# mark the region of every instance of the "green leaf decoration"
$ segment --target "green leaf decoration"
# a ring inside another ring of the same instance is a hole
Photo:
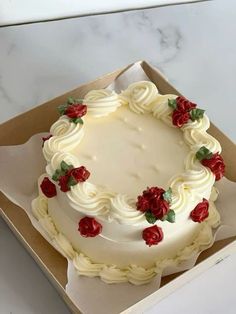
[[[60,165],[60,169],[56,169],[56,170],[53,175],[52,178],[54,181],[58,181],[62,175],[63,176],[66,175],[67,171],[68,171],[74,168],[73,165],[69,165],[64,161],[62,161]]]
[[[52,178],[54,181],[58,181],[61,175],[62,176],[63,175],[61,169],[56,169],[55,173],[53,174]]]
[[[163,196],[164,200],[165,200],[169,203],[171,203],[172,199],[172,190],[170,186],[169,189],[163,193]]]
[[[67,104],[69,104],[70,105],[75,103],[77,101],[72,97],[68,97],[67,100]]]
[[[75,123],[76,125],[78,123],[83,124],[83,120],[80,118],[71,118],[70,121]]]
[[[205,110],[199,109],[200,108],[195,108],[191,110],[190,113],[191,120],[193,121],[197,120],[202,119],[204,114]]]
[[[168,99],[168,106],[172,108],[172,109],[176,109],[177,105],[176,103],[176,99]]]
[[[60,115],[64,115],[65,112],[68,106],[68,104],[63,104],[59,106],[58,105],[58,110],[60,114]]]
[[[213,154],[209,149],[204,146],[203,146],[197,151],[196,155],[196,158],[200,161],[204,159],[209,159],[211,158]]]
[[[60,165],[62,171],[66,171],[65,172],[74,168],[73,165],[70,165],[68,164],[63,160]]]
[[[175,221],[175,214],[174,210],[169,210],[169,212],[168,212],[166,220],[171,223],[174,223]]]
[[[149,211],[148,210],[145,214],[146,219],[150,224],[154,224],[156,222],[157,218]]]
[[[70,176],[68,183],[68,187],[70,187],[76,185],[78,183],[73,176]]]

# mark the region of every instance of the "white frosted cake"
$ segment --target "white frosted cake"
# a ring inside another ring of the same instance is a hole
[[[70,98],[67,103],[59,107],[61,115],[51,128],[49,137],[44,138],[43,153],[47,162],[45,173],[39,179],[39,196],[32,203],[33,213],[54,243],[65,256],[72,260],[79,274],[91,277],[98,276],[107,283],[129,282],[137,285],[149,282],[157,274],[161,274],[167,265],[177,266],[213,243],[213,229],[219,225],[220,218],[214,204],[218,194],[213,184],[224,175],[224,162],[220,155],[221,147],[218,141],[206,132],[209,127],[209,120],[205,113],[193,103],[182,97],[174,95],[161,95],[154,84],[148,81],[140,81],[132,84],[119,94],[109,90],[91,90],[82,101]]]

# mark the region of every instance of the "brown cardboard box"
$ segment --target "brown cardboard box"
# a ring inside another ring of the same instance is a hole
[[[79,309],[75,306],[65,293],[67,262],[33,227],[24,211],[20,207],[10,202],[1,192],[0,197],[0,213],[11,229],[20,240],[36,261],[57,289],[70,308],[75,313],[80,313]],[[43,104],[4,123],[0,127],[0,145],[10,145],[21,144],[25,142],[34,134],[47,131],[57,118],[57,114],[56,107],[65,102],[68,96],[78,98],[82,98],[89,90],[103,88],[107,86],[122,73],[132,65],[126,67],[106,75],[54,99]],[[211,123],[209,132],[220,141],[223,149],[222,153],[227,167],[226,176],[229,179],[236,182],[236,165],[234,161],[236,154],[236,145]],[[152,67],[144,61],[141,64],[146,74],[158,87],[159,91],[163,94],[180,94],[174,87],[170,85],[160,72]],[[201,254],[198,260],[198,263],[205,260],[235,240],[235,238],[230,238],[215,243],[211,248]],[[170,276],[164,277],[162,281],[162,287],[168,283],[173,283],[174,288],[176,280],[172,280],[177,277],[181,281],[181,272]],[[126,311],[130,313],[134,311],[131,308]],[[157,291],[161,294],[162,288]],[[168,290],[165,294],[167,296]],[[137,307],[135,310],[137,314]]]

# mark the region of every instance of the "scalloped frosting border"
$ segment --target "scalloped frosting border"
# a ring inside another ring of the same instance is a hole
[[[207,147],[212,153],[221,152],[221,146],[217,140],[207,133],[210,123],[208,117],[204,114],[203,118],[198,121],[190,121],[181,128],[185,142],[189,146],[190,151],[185,160],[185,171],[172,177],[169,182],[169,185],[172,189],[172,200],[171,207],[176,213],[182,211],[186,206],[189,200],[189,195],[193,196],[196,204],[201,200],[204,193],[210,193],[215,181],[215,177],[209,169],[201,164],[195,157],[197,150],[203,145]],[[160,95],[155,84],[148,81],[141,81],[130,85],[125,91],[118,95],[114,91],[102,90],[92,90],[85,96],[84,100],[87,104],[89,113],[96,117],[108,115],[116,110],[122,105],[128,105],[130,109],[138,114],[147,112],[151,112],[156,118],[173,127],[171,120],[171,115],[172,111],[168,104],[168,99],[174,99],[178,96],[172,94]],[[69,204],[75,209],[85,214],[96,216],[101,216],[109,221],[115,220],[122,224],[133,225],[141,224],[145,222],[145,218],[142,212],[138,211],[135,206],[135,200],[131,200],[127,195],[118,194],[107,190],[101,186],[93,184],[89,182],[84,182],[72,187],[70,191],[66,193]],[[70,122],[67,116],[61,116],[51,127],[50,132],[53,136],[44,143],[43,152],[48,163],[46,171],[50,177],[59,166],[62,159],[75,167],[80,166],[79,158],[70,153],[79,143],[82,139],[84,135],[83,125]],[[122,209],[129,208],[129,215]]]

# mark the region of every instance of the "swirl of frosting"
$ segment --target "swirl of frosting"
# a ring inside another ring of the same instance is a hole
[[[163,121],[168,125],[173,127],[171,116],[173,109],[170,108],[168,104],[168,100],[171,99],[176,99],[177,96],[172,94],[161,95],[159,94],[155,100],[152,105],[152,110],[154,117]]]
[[[83,182],[73,186],[69,192],[66,193],[70,201],[70,205],[75,209],[85,214],[91,214],[94,216],[100,215],[104,215],[108,212],[110,205],[110,198],[115,195],[111,193],[106,191],[101,187],[87,182]]]
[[[98,90],[92,90],[86,94],[84,98],[83,103],[87,105],[89,115],[93,116],[94,117],[99,117],[106,116],[112,112],[116,111],[117,108],[123,104],[124,104],[124,99],[120,97],[119,96],[115,91],[105,90],[106,89],[102,89]]]
[[[127,282],[127,276],[126,278],[127,271],[120,269],[113,265],[109,266],[108,265],[104,265],[103,269],[100,271],[99,275],[101,279],[105,282],[110,284],[113,283],[118,283]]]
[[[70,121],[67,116],[61,116],[51,127],[50,132],[53,136],[44,142],[43,151],[46,160],[49,161],[57,151],[66,152],[70,151],[78,145],[83,137],[84,134],[83,125],[79,123],[76,124]]]
[[[102,264],[94,263],[90,261],[90,259],[83,254],[81,252],[80,254],[76,253],[74,258],[73,261],[74,266],[80,275],[84,275],[89,277],[93,277],[98,276],[104,265]]]
[[[121,96],[128,101],[128,102],[130,109],[136,113],[144,113],[145,111],[149,111],[152,109],[151,106],[153,102],[156,98],[158,96],[158,92],[157,88],[155,84],[149,81],[140,81],[129,85],[127,89],[121,93]]]
[[[47,215],[43,218],[39,219],[39,222],[40,224],[46,232],[51,239],[53,239],[56,235],[57,237],[58,231],[56,229],[55,225],[52,219],[49,215]]]
[[[220,154],[221,150],[221,147],[219,143],[216,139],[206,132],[210,125],[210,122],[208,117],[204,114],[203,118],[199,120],[189,122],[182,127],[184,138],[186,143],[191,146],[192,149],[198,150],[203,145],[207,147],[210,151],[214,153],[219,152]]]
[[[129,271],[127,275],[128,279],[129,282],[135,285],[139,285],[144,284],[150,282],[153,277],[156,276],[155,268],[154,267],[147,269],[144,268],[139,266],[134,265],[130,265],[128,268]]]
[[[54,245],[58,247],[61,252],[63,253],[63,255],[70,259],[73,259],[75,255],[75,252],[71,244],[67,239],[62,233],[58,233],[54,238],[53,241]]]
[[[145,221],[144,213],[140,212],[142,211],[137,211],[135,203],[135,200],[134,200],[128,196],[123,194],[118,194],[113,198],[111,198],[111,205],[110,216],[114,218],[121,224],[130,224],[135,225],[135,223],[141,224],[140,223]]]
[[[80,166],[81,165],[78,158],[74,155],[73,154],[64,152],[65,153],[58,152],[56,153],[55,153],[51,159],[49,164],[46,167],[46,171],[49,176],[52,176],[57,169],[60,169],[60,165],[62,161],[64,161],[69,165],[73,165],[75,168]]]
[[[47,215],[48,211],[48,202],[47,198],[46,198],[42,196],[38,196],[37,198],[32,201],[32,211],[36,219],[39,220],[43,218]]]

